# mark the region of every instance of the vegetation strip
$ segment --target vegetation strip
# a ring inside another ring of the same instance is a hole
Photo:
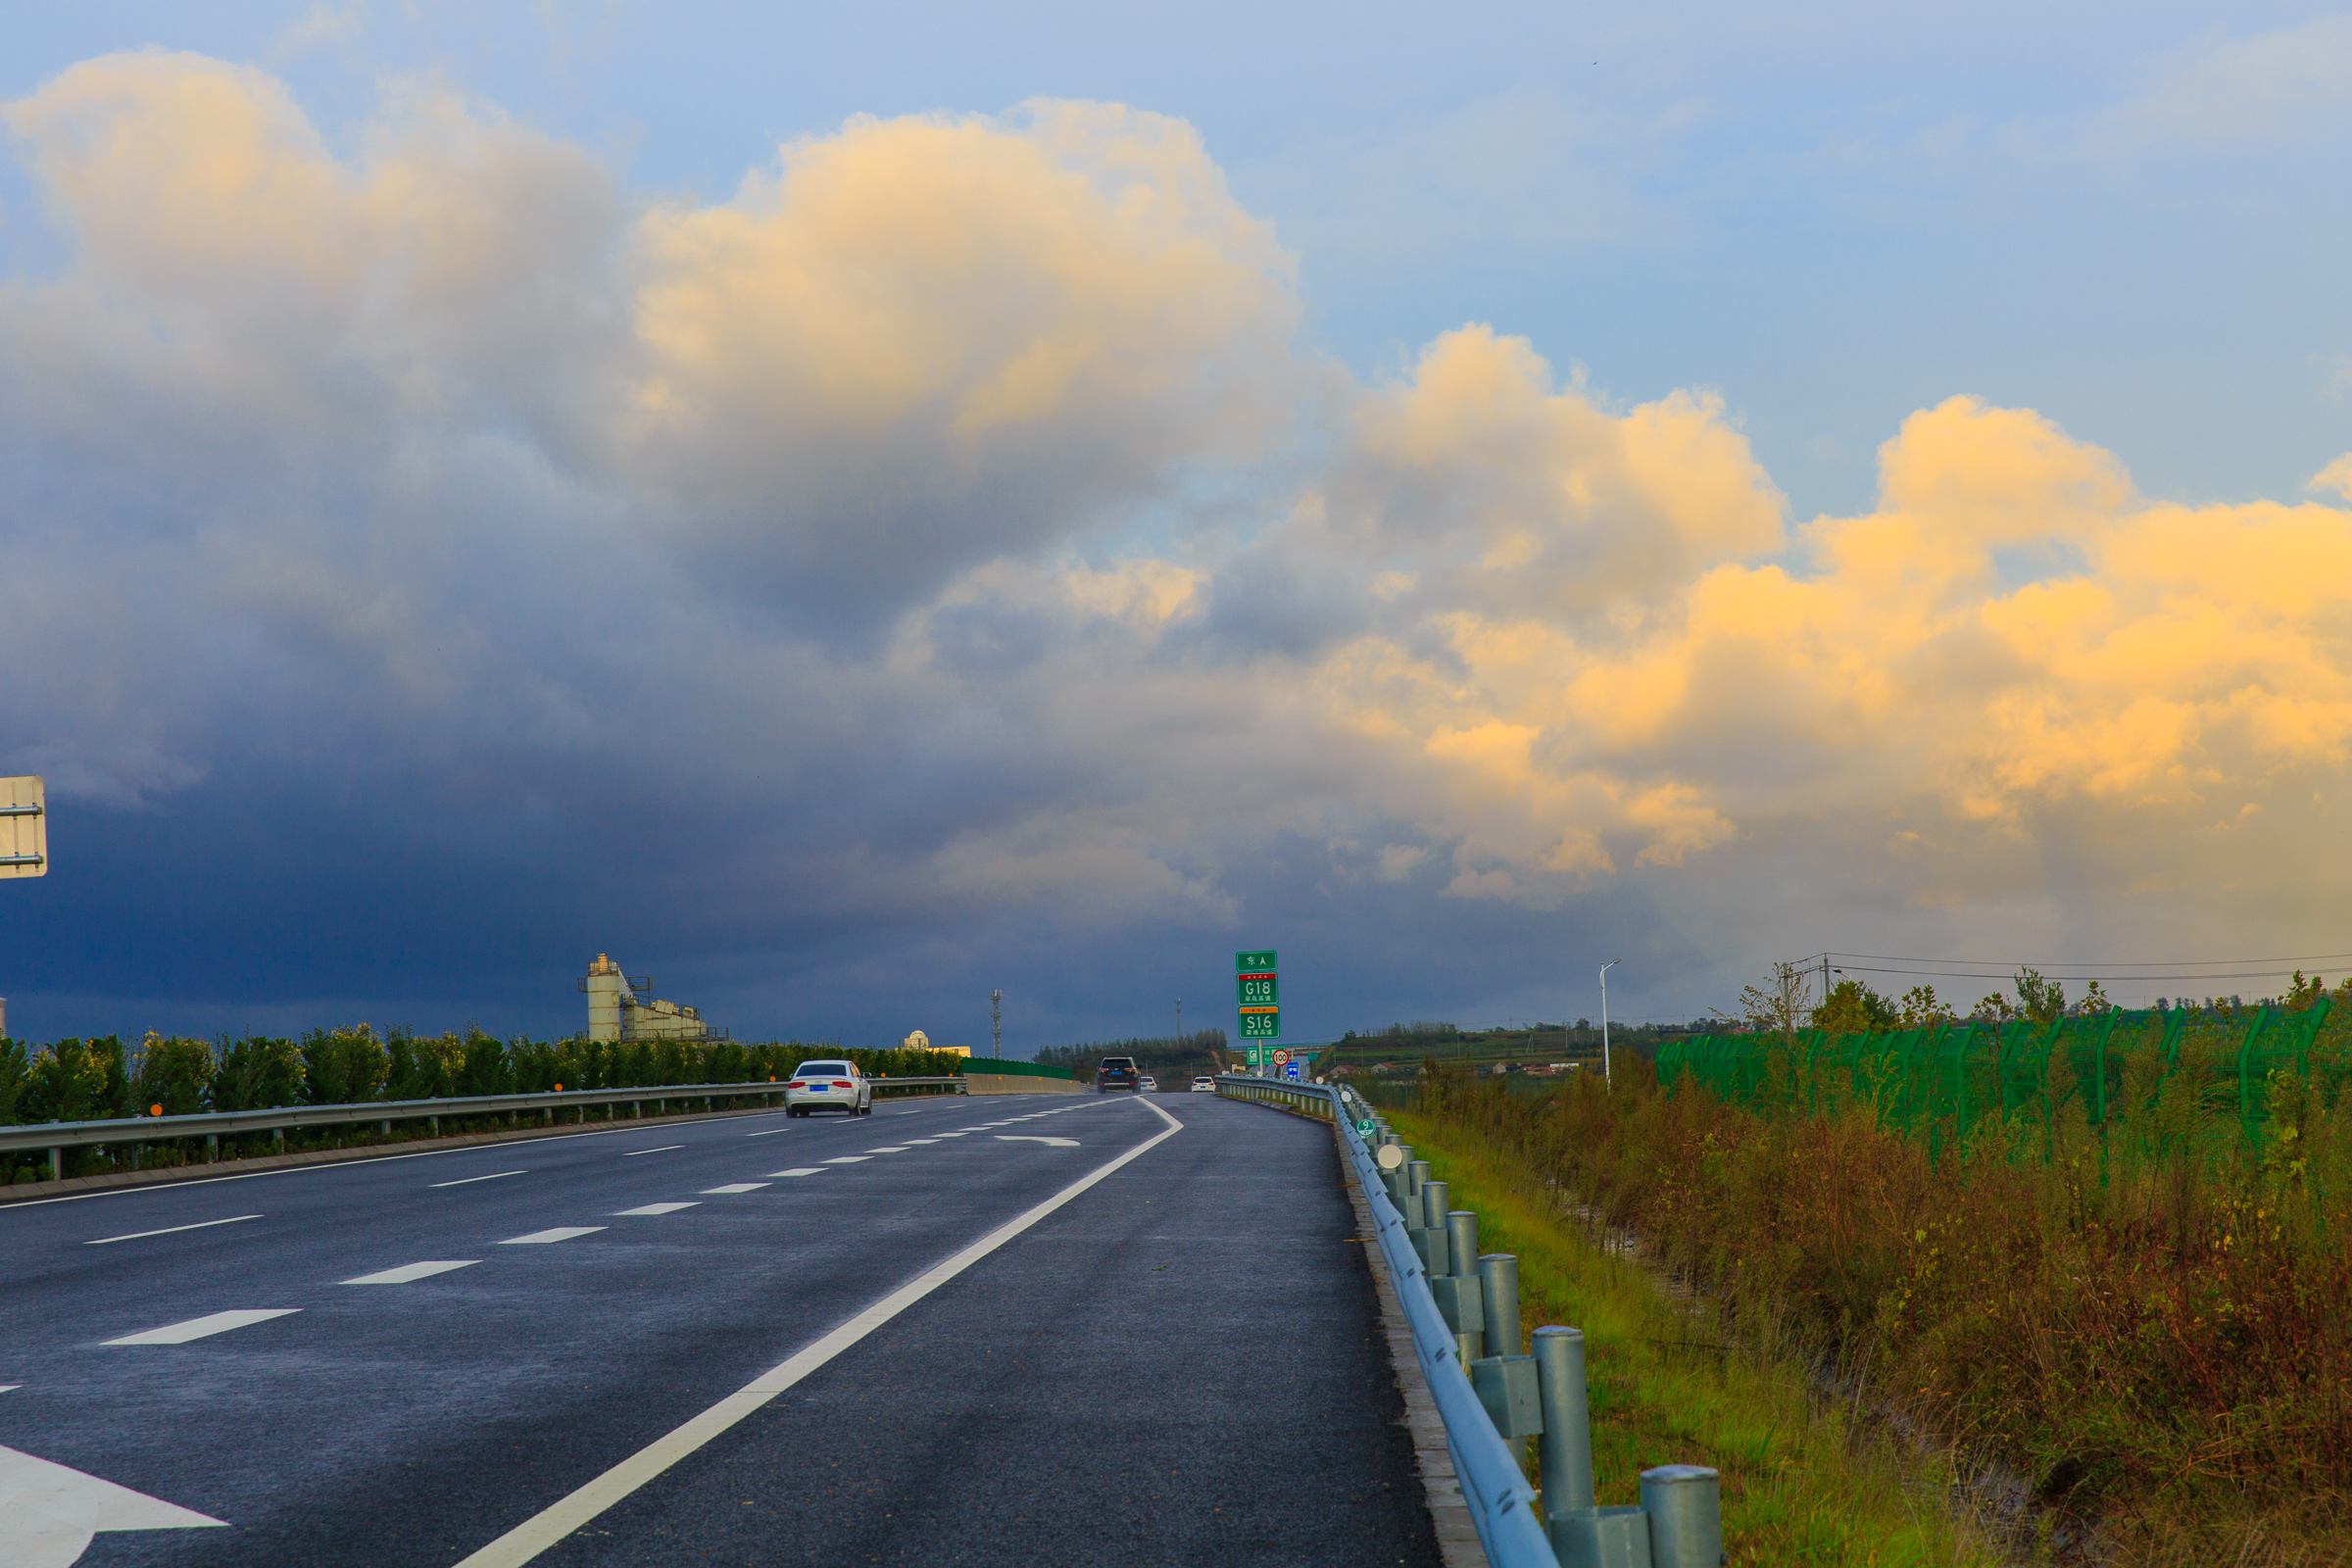
[[[1858,1427],[1848,1408],[1815,1389],[1805,1357],[1785,1340],[1768,1335],[1731,1336],[1702,1302],[1676,1297],[1622,1250],[1594,1238],[1528,1163],[1445,1117],[1391,1108],[1386,1114],[1437,1179],[1449,1181],[1454,1206],[1478,1211],[1482,1248],[1518,1255],[1524,1322],[1574,1325],[1587,1335],[1596,1495],[1602,1503],[1638,1503],[1640,1470],[1667,1462],[1704,1463],[1721,1471],[1727,1545],[1731,1564],[1988,1565],[2001,1560],[1975,1540],[1944,1504],[1950,1475],[1938,1461],[1900,1455],[1883,1435]]]

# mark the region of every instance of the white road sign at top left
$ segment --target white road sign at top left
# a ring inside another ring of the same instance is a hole
[[[0,777],[0,878],[44,875],[47,869],[46,822],[43,781],[39,776]]]

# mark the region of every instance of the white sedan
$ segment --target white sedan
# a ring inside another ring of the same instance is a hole
[[[844,1060],[819,1060],[800,1063],[786,1086],[786,1103],[789,1116],[806,1116],[817,1109],[836,1109],[853,1116],[871,1114],[872,1085],[854,1063]]]
[[[1213,1078],[1205,1076],[1197,1076],[1192,1081],[1191,1088],[1192,1092],[1206,1092],[1215,1093],[1216,1087]]]

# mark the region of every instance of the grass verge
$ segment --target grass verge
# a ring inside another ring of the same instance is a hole
[[[1476,1147],[1411,1111],[1390,1109],[1389,1120],[1450,1188],[1454,1206],[1478,1211],[1482,1249],[1518,1256],[1524,1325],[1575,1325],[1586,1335],[1597,1500],[1603,1503],[1638,1503],[1640,1470],[1662,1463],[1705,1463],[1721,1473],[1728,1559],[1731,1564],[1994,1565],[2002,1560],[1950,1508],[1951,1477],[1943,1460],[1900,1453],[1891,1439],[1815,1389],[1802,1348],[1773,1325],[1746,1322],[1735,1341],[1704,1303],[1678,1296],[1622,1251],[1611,1249],[1567,1213],[1525,1162]]]

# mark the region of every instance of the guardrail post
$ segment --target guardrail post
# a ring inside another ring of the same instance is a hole
[[[1476,1264],[1484,1298],[1484,1328],[1489,1349],[1495,1354],[1516,1354],[1521,1341],[1516,1254],[1494,1253],[1478,1256]]]
[[[1423,1186],[1417,1204],[1406,1212],[1419,1224],[1408,1223],[1408,1232],[1430,1278],[1448,1276],[1456,1272],[1450,1257],[1449,1235],[1444,1217],[1448,1207],[1449,1183],[1432,1180]]]
[[[61,1147],[50,1149],[50,1162],[52,1166],[52,1180],[63,1180],[63,1151]]]
[[[1725,1558],[1722,1537],[1718,1471],[1709,1467],[1677,1464],[1656,1467],[1641,1473],[1642,1507],[1648,1517],[1651,1568],[1722,1568]]]
[[[1532,1344],[1544,1419],[1544,1433],[1540,1448],[1541,1484],[1546,1518],[1593,1506],[1593,1482],[1583,1333],[1572,1327],[1546,1326],[1534,1330]]]
[[[1446,1324],[1455,1333],[1457,1353],[1465,1367],[1485,1355],[1483,1289],[1475,1270],[1476,1247],[1476,1217],[1473,1211],[1450,1211],[1446,1215],[1448,1256],[1451,1267],[1446,1277],[1431,1277],[1426,1281]]]

